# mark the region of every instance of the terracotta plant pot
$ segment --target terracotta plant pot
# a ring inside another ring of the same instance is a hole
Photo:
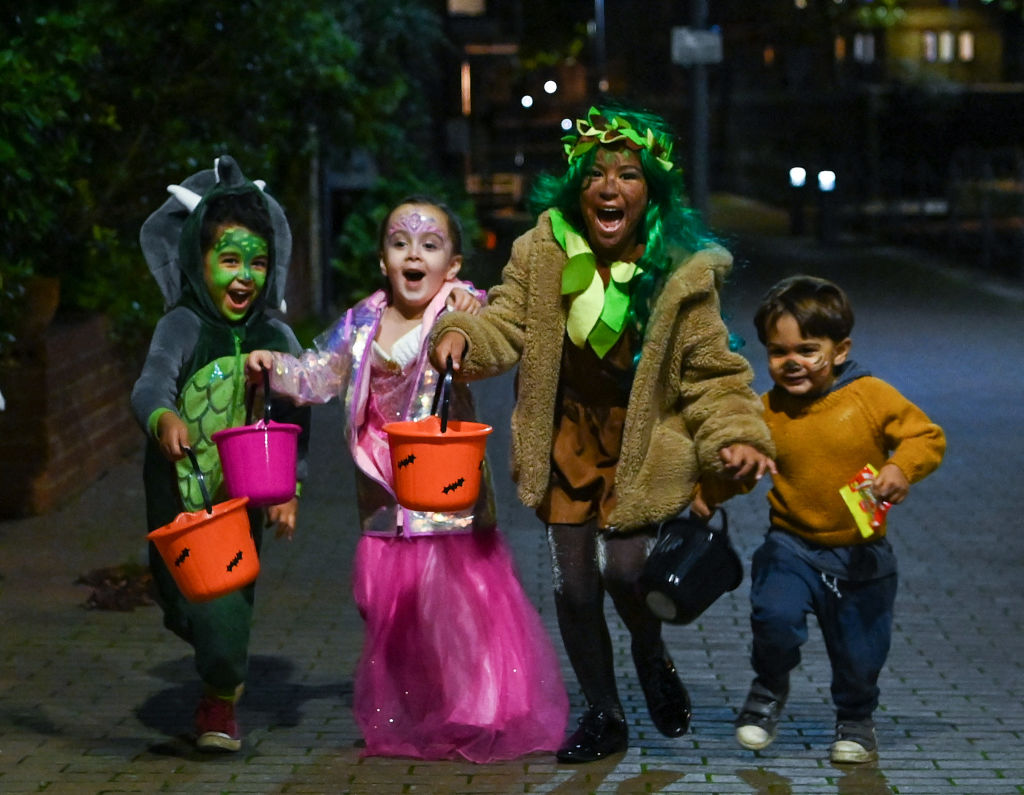
[[[15,335],[22,339],[32,339],[42,334],[53,321],[60,302],[60,280],[55,277],[31,276],[25,284],[24,309]]]

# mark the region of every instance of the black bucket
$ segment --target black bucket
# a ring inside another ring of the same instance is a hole
[[[720,509],[723,525],[717,529],[691,516],[679,516],[661,523],[658,538],[642,570],[640,581],[648,607],[660,620],[675,624],[691,623],[725,592],[735,590],[743,581],[743,565],[729,539],[726,513]]]

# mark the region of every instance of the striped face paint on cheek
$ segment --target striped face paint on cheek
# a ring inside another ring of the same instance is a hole
[[[806,370],[812,372],[818,372],[824,369],[830,364],[824,352],[820,351],[811,356],[803,356],[795,355],[784,362],[783,367],[783,371],[787,373],[794,373]]]

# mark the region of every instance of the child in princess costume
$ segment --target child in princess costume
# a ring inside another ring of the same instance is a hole
[[[388,422],[427,418],[439,375],[428,363],[427,346],[434,320],[451,309],[478,311],[483,294],[456,277],[462,262],[460,225],[452,212],[428,197],[410,197],[391,210],[380,229],[380,268],[387,285],[351,308],[300,357],[270,352],[251,353],[247,363],[251,377],[269,368],[273,391],[303,403],[321,403],[340,395],[346,408],[347,444],[355,464],[361,537],[355,556],[353,584],[355,601],[366,625],[366,639],[355,677],[354,714],[366,741],[364,755],[407,756],[428,759],[464,758],[474,762],[498,761],[558,748],[567,721],[568,701],[554,648],[516,576],[511,556],[495,523],[492,487],[486,473],[478,500],[471,509],[452,513],[410,511],[397,503],[387,437],[381,428]],[[455,385],[451,399],[451,419],[473,420],[473,400],[466,386]]]
[[[132,391],[131,403],[138,422],[147,432],[144,472],[148,530],[170,523],[180,513],[205,508],[187,451],[194,453],[214,503],[225,499],[219,455],[210,437],[216,431],[246,422],[244,357],[253,348],[298,351],[302,348],[286,324],[270,315],[269,308],[282,303],[290,254],[291,236],[283,210],[258,184],[246,179],[233,159],[222,155],[213,166],[168,189],[173,195],[143,224],[140,239],[144,254],[169,308],[156,327],[141,374]],[[154,546],[150,544],[150,562],[166,626],[194,647],[196,667],[204,687],[195,718],[197,748],[206,751],[238,751],[242,744],[234,709],[245,682],[254,594],[254,584],[208,602],[192,603],[183,596]],[[277,535],[290,538],[295,529],[297,498],[283,504],[249,511],[250,527],[258,550],[266,520],[277,524]],[[300,424],[298,479],[302,480],[310,411],[285,402],[272,408],[273,420]]]

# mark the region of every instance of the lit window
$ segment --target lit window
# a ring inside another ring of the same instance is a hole
[[[954,59],[955,52],[954,48],[955,40],[954,34],[950,31],[944,31],[939,35],[938,48],[939,60],[944,63],[951,63]]]
[[[764,48],[763,53],[763,58],[765,66],[771,67],[775,61],[775,48],[769,45]]]
[[[486,11],[486,4],[485,0],[448,0],[447,6],[449,15],[459,15],[476,16],[483,15]]]
[[[936,33],[932,31],[927,31],[923,33],[922,39],[924,60],[931,63],[938,59],[938,38]]]
[[[973,61],[975,56],[974,41],[974,33],[969,31],[964,31],[959,34],[958,39],[959,59],[964,62],[969,62]]]
[[[807,8],[807,0],[794,0],[794,6],[798,9],[802,10]]]
[[[467,61],[461,64],[460,76],[461,98],[461,108],[463,116],[470,116],[472,111],[471,100],[471,70],[469,62]]]
[[[834,53],[836,61],[844,61],[847,56],[847,47],[845,38],[841,36],[836,36],[834,44]]]
[[[854,58],[857,62],[864,63],[872,63],[875,59],[875,38],[873,34],[869,33],[857,33],[854,38]]]

